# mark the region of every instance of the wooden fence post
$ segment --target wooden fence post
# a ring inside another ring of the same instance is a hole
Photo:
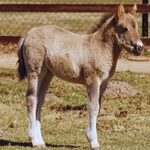
[[[148,37],[148,13],[143,13],[142,16],[142,37]],[[143,5],[144,4],[148,4],[148,0],[142,0]]]

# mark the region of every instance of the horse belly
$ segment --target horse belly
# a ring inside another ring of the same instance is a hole
[[[76,83],[83,83],[83,78],[81,74],[80,75],[81,70],[79,66],[74,62],[73,62],[69,56],[68,57],[66,56],[67,57],[59,56],[54,56],[52,57],[51,55],[51,57],[47,59],[47,66],[52,73],[58,77],[64,80]]]

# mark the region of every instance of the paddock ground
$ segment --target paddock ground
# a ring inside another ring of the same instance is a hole
[[[123,81],[130,84],[138,91],[136,95],[131,97],[125,98],[120,97],[114,98],[105,98],[103,99],[101,112],[98,118],[97,128],[98,128],[99,141],[101,145],[101,150],[149,150],[150,144],[150,91],[149,93],[150,83],[149,61],[147,60],[142,61],[142,57],[138,58],[139,60],[135,62],[132,57],[128,57],[131,61],[122,59],[118,63],[118,70],[112,80]],[[70,150],[72,149],[79,150],[90,149],[85,135],[85,129],[87,124],[86,97],[85,89],[83,86],[69,83],[55,78],[52,83],[48,91],[42,113],[42,133],[47,145],[47,149],[54,150]],[[22,150],[27,149],[33,149],[27,135],[27,122],[26,103],[25,98],[27,86],[27,81],[19,82],[16,76],[16,64],[17,58],[15,52],[11,53],[0,53],[0,126],[0,149],[13,150],[18,149]],[[145,71],[141,70],[137,71],[138,67],[143,69],[146,64]],[[149,56],[145,58],[149,59]]]

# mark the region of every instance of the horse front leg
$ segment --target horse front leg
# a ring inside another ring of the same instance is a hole
[[[35,77],[33,78],[29,76],[28,81],[28,90],[26,98],[27,100],[27,106],[29,122],[29,138],[31,139],[32,143],[33,146],[40,147],[45,147],[45,143],[39,131],[40,125],[39,121],[37,121],[36,114],[38,98],[38,90],[39,84],[38,77]]]
[[[93,83],[89,85],[87,85],[88,101],[88,124],[87,133],[87,137],[91,146],[91,149],[94,150],[99,150],[99,146],[97,132],[96,126],[97,118],[99,111],[99,91],[101,82],[99,78],[98,77],[93,81],[92,81]]]
[[[104,79],[106,80],[103,80],[100,86],[99,97],[99,104],[101,108],[101,100],[104,93],[107,87],[108,81],[108,79]]]

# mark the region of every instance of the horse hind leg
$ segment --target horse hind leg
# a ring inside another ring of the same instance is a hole
[[[45,144],[42,138],[37,135],[37,129],[36,112],[38,99],[37,94],[38,96],[38,76],[33,78],[28,75],[29,76],[28,79],[28,89],[26,98],[27,100],[27,109],[28,113],[29,125],[29,138],[31,139],[33,147],[34,146],[45,146]]]
[[[47,91],[49,84],[52,78],[52,74],[49,74],[49,77],[46,69],[43,70],[42,68],[41,74],[40,74],[36,76],[34,75],[35,76],[31,75],[36,73],[30,73],[29,75],[28,82],[27,102],[28,113],[29,117],[29,136],[31,139],[33,147],[34,146],[41,147],[45,147],[45,143],[42,137],[41,132],[40,115],[39,116],[44,100],[46,91]],[[44,86],[45,84],[45,88]]]
[[[36,122],[37,124],[36,133],[39,139],[41,139],[41,141],[43,140],[41,132],[41,110],[44,103],[45,98],[46,94],[47,91],[53,76],[52,73],[51,73],[48,71],[42,80],[39,88],[38,99],[36,113]]]

